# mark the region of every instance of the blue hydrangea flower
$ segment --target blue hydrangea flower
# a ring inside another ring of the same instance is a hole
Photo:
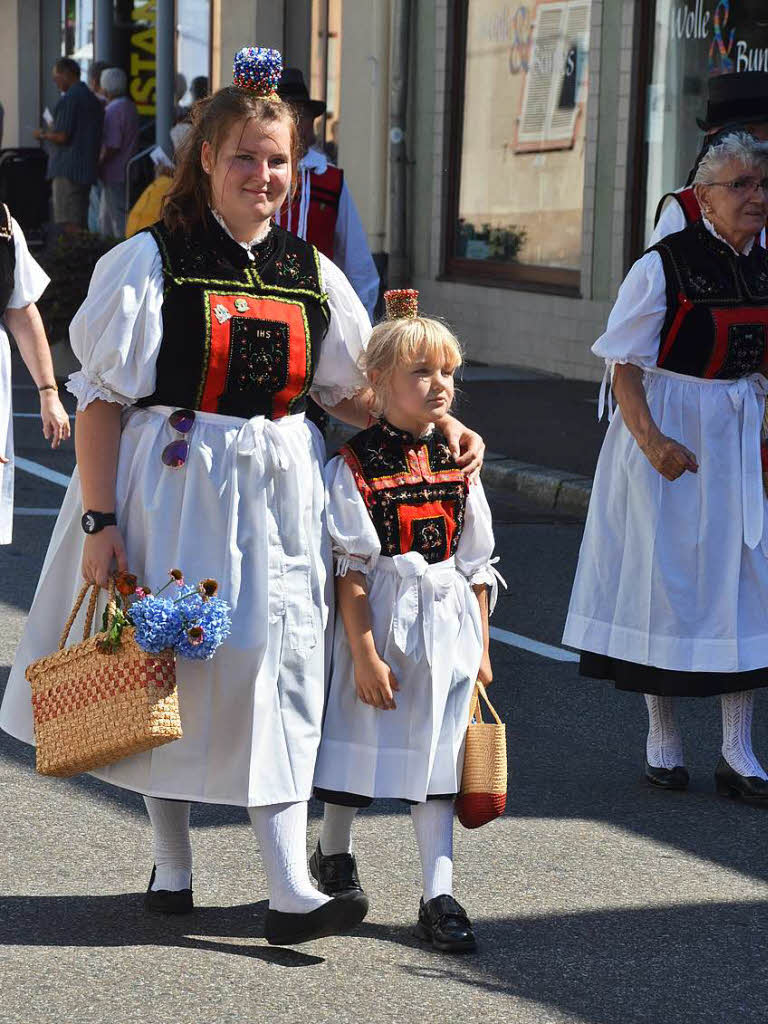
[[[230,605],[216,597],[205,601],[197,594],[192,594],[189,598],[179,603],[183,624],[180,637],[176,647],[178,655],[192,659],[209,660],[231,631]],[[190,638],[187,631],[191,626],[200,626],[203,634],[202,641],[198,638]]]
[[[170,647],[177,647],[184,630],[184,626],[178,605],[167,599],[154,596],[148,596],[136,602],[131,606],[129,614],[135,629],[135,638],[138,645],[149,653],[156,654]]]

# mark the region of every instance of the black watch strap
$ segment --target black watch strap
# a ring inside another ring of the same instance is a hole
[[[107,526],[116,525],[117,522],[115,513],[104,513],[92,510],[88,510],[83,515],[81,521],[82,528],[86,534],[94,534],[99,532]]]

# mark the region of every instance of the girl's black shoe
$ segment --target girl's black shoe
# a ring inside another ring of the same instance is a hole
[[[768,806],[768,782],[758,777],[751,777],[743,776],[736,772],[721,755],[715,770],[716,791],[719,795],[738,798],[746,802],[758,805]]]
[[[453,897],[448,895],[440,895],[426,902],[420,900],[419,915],[416,933],[419,938],[431,942],[434,949],[445,952],[468,952],[476,949],[476,942],[472,927],[465,911]]]
[[[353,855],[348,853],[323,855],[319,842],[309,862],[310,873],[317,883],[319,891],[334,898],[353,900],[359,903],[364,909],[363,917],[367,913],[369,906],[368,898],[361,885],[357,871],[356,861]]]
[[[304,914],[283,912],[270,909],[266,915],[265,936],[268,943],[276,945],[294,945],[321,938],[348,932],[362,922],[367,909],[359,901],[335,898],[313,911]]]
[[[194,910],[192,887],[176,891],[166,890],[151,890],[156,874],[156,866],[153,865],[151,876],[144,900],[145,910],[155,913],[180,915],[192,913]]]
[[[689,774],[686,768],[681,765],[676,766],[671,769],[651,766],[646,759],[645,766],[645,778],[651,785],[668,790],[685,790],[689,783]]]

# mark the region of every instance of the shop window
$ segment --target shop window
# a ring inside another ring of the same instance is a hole
[[[706,115],[708,80],[712,75],[768,70],[768,4],[762,0],[657,0],[647,15],[653,45],[648,87],[643,154],[645,170],[640,190],[642,200],[634,256],[647,244],[653,229],[655,212],[661,195],[685,185],[704,137],[695,120]]]
[[[452,122],[448,127],[450,175],[446,212],[445,276],[478,280],[513,287],[533,287],[573,294],[578,292],[582,247],[582,211],[591,0],[539,0],[526,3],[497,0],[456,0],[453,61],[448,78]]]

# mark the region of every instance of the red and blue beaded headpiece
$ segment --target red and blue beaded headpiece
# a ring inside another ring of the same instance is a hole
[[[385,303],[385,314],[387,320],[415,318],[419,316],[418,290],[412,289],[394,289],[385,291],[383,298]]]
[[[233,66],[233,82],[236,87],[250,91],[263,98],[277,98],[277,87],[281,79],[283,68],[282,56],[278,50],[264,47],[244,47],[235,54]]]

